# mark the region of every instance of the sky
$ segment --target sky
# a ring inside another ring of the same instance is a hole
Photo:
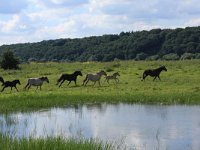
[[[7,44],[21,43],[32,42],[36,42],[44,40],[64,38],[79,38],[91,36],[97,36],[107,34],[118,34],[123,31],[125,32],[132,31],[150,30],[155,28],[159,28],[163,29],[168,28],[176,28],[180,27],[183,28],[189,26],[200,26],[200,0],[1,0],[0,5],[0,45]]]

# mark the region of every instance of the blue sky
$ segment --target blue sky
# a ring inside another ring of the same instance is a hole
[[[44,40],[62,38],[77,38],[89,36],[109,34],[117,34],[123,31],[132,31],[149,30],[155,28],[172,28],[192,26],[200,26],[200,0],[1,0],[0,7],[0,45],[7,44],[31,42],[35,42]]]

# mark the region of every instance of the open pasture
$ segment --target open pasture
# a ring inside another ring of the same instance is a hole
[[[200,60],[192,60],[190,61],[118,61],[101,63],[99,62],[91,62],[59,63],[55,63],[51,62],[47,63],[36,63],[22,64],[20,70],[7,70],[5,71],[1,69],[1,75],[5,81],[11,81],[18,78],[22,84],[17,86],[19,93],[14,89],[10,92],[10,88],[6,88],[0,95],[0,112],[20,111],[24,111],[50,107],[54,107],[77,104],[90,103],[99,103],[103,102],[112,103],[121,102],[132,103],[155,104],[200,104]],[[100,88],[97,82],[94,88],[92,81],[88,83],[86,87],[82,86],[83,81],[87,73],[95,73],[103,69],[107,74],[111,74],[115,72],[119,71],[120,75],[119,79],[119,83],[116,84],[114,80],[110,80],[110,85],[106,82],[104,77],[101,78],[101,84]],[[81,70],[83,76],[78,76],[77,81],[77,86],[75,86],[73,80],[69,86],[67,86],[67,81],[64,82],[60,88],[56,85],[57,81],[61,74],[66,73],[72,73],[76,70]],[[145,81],[141,81],[142,74],[145,69],[154,69],[162,65],[165,65],[168,71],[167,72],[163,71],[160,75],[161,81],[157,79],[153,82],[153,78],[148,76]],[[28,78],[36,77],[40,77],[42,76],[47,76],[50,83],[44,83],[41,91],[35,87],[31,87],[29,91],[23,89],[27,83]]]

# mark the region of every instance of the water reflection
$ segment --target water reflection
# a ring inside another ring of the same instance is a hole
[[[25,137],[34,136],[32,137],[57,136],[72,137],[97,138],[106,141],[115,141],[124,143],[128,149],[156,149],[179,149],[183,150],[192,149],[200,149],[200,116],[199,118],[200,110],[200,106],[163,106],[141,105],[115,104],[116,105],[99,104],[91,105],[75,105],[62,108],[55,108],[48,110],[43,110],[31,113],[22,113],[2,115],[0,117],[0,130],[2,133],[14,135],[18,137]]]

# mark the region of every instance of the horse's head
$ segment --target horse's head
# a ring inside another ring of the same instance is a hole
[[[116,76],[120,76],[119,72],[117,72],[113,74]]]
[[[43,81],[47,81],[45,82],[49,83],[49,80],[46,76],[44,77],[39,78]]]
[[[162,70],[167,71],[166,67],[165,66],[161,66]]]
[[[82,76],[82,72],[80,71],[75,71],[74,74],[78,76],[78,75]]]
[[[98,73],[98,74],[102,76],[103,75],[107,76],[106,72],[102,70]]]
[[[16,84],[22,85],[21,84],[19,80],[15,80]]]

